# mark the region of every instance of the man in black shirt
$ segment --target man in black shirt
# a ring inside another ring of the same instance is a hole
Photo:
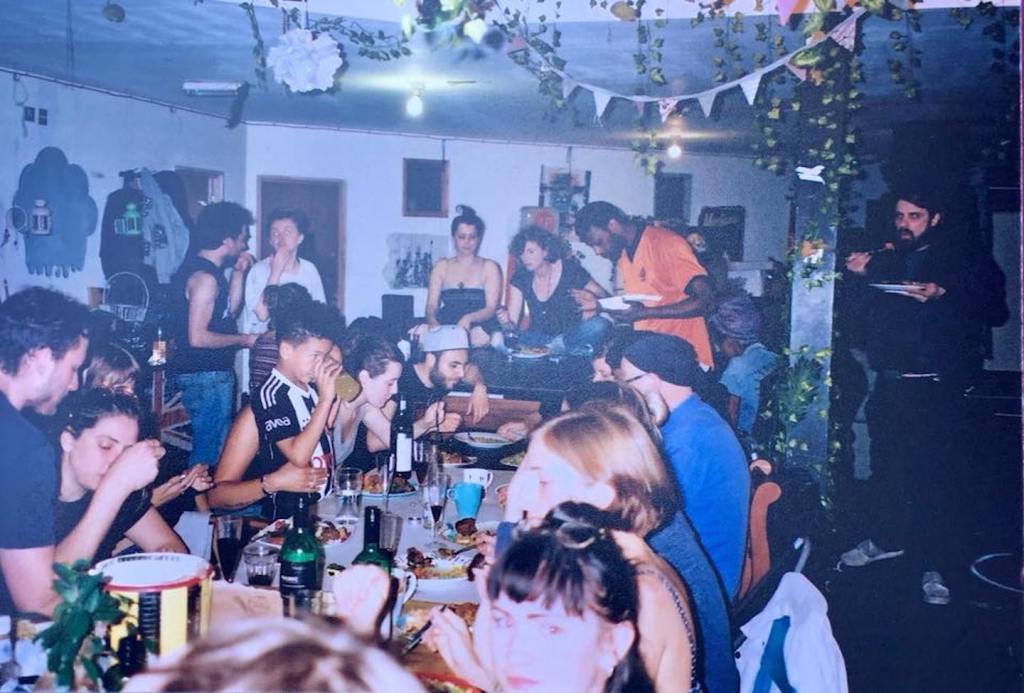
[[[59,489],[57,455],[48,440],[23,417],[27,409],[46,415],[52,414],[69,391],[79,388],[78,375],[88,348],[87,326],[88,314],[84,306],[59,293],[41,288],[30,288],[16,294],[0,306],[0,438],[4,445],[0,458],[0,615],[26,612],[50,615],[59,598],[52,590],[52,563],[91,558],[128,493],[150,482],[156,474],[159,445],[154,444],[146,464],[133,466],[130,484],[121,479],[100,485],[79,527],[57,546],[54,511]]]
[[[469,342],[466,330],[456,325],[440,325],[423,332],[419,342],[420,359],[416,363],[407,364],[398,383],[399,392],[406,400],[415,418],[413,428],[414,438],[430,431],[452,432],[458,429],[462,422],[462,417],[454,413],[445,413],[443,398],[462,381],[473,386],[468,413],[472,421],[479,421],[489,410],[486,385],[478,368],[469,362]]]
[[[879,530],[887,534],[886,548],[903,548],[921,560],[923,568],[958,568],[955,554],[962,522],[958,519],[964,505],[961,493],[970,479],[959,452],[968,433],[964,429],[964,390],[982,368],[985,329],[1004,323],[1008,317],[1005,295],[1005,277],[990,255],[944,218],[942,198],[933,191],[908,189],[896,193],[895,217],[896,241],[879,251],[854,253],[846,259],[846,269],[878,286],[868,307],[867,348],[870,362],[878,377],[867,408],[872,444],[872,481],[884,506]],[[947,604],[951,595],[940,574],[928,569],[922,581],[927,603]]]
[[[171,301],[174,345],[169,369],[176,374],[176,383],[182,394],[182,404],[188,412],[192,425],[192,448],[188,464],[208,464],[213,472],[230,425],[234,398],[234,354],[239,347],[251,347],[258,335],[236,333],[235,320],[242,305],[244,275],[255,259],[248,252],[249,226],[254,222],[251,213],[236,203],[220,202],[204,207],[191,240],[190,254],[179,269],[172,283]],[[230,283],[225,279],[224,268],[230,262],[234,263]]]

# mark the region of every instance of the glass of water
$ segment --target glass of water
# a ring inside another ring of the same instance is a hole
[[[351,467],[341,467],[336,470],[334,478],[334,492],[338,500],[338,507],[336,520],[342,524],[353,525],[359,522],[362,514],[361,509],[363,482],[363,473],[360,469]]]

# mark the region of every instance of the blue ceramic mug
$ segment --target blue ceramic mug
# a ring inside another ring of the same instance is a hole
[[[457,516],[459,520],[471,517],[475,518],[480,508],[482,500],[484,488],[481,484],[470,482],[457,482],[453,487],[448,490],[448,497],[454,501],[456,506]]]

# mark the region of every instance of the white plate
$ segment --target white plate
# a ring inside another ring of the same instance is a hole
[[[924,285],[913,283],[873,283],[868,285],[888,293],[905,294],[918,290]]]
[[[494,433],[486,432],[461,432],[454,435],[455,439],[472,447],[480,449],[497,449],[512,444],[512,441],[509,441]]]
[[[511,351],[510,354],[512,358],[523,359],[541,359],[550,356],[550,349],[546,349],[543,351],[531,352],[517,351]]]
[[[663,298],[659,295],[643,294],[624,294],[603,298],[598,300],[598,304],[603,308],[610,310],[624,310],[630,308],[629,303],[636,302],[648,302],[659,301]]]
[[[291,518],[281,518],[272,522],[252,537],[249,543],[260,543],[277,549],[281,548],[282,544],[273,542],[268,540],[268,535],[282,530],[286,530],[292,526]],[[327,542],[321,542],[321,546],[339,545],[347,540],[352,534],[351,529],[343,526],[337,522],[330,521],[332,525],[349,533],[344,539]],[[327,522],[329,521],[317,518],[315,522]]]

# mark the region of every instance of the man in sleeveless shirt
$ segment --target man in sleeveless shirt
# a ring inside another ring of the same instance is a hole
[[[191,238],[190,253],[172,280],[171,311],[175,347],[168,365],[182,394],[182,404],[188,412],[192,425],[192,449],[188,464],[209,464],[212,470],[217,461],[231,422],[235,381],[233,368],[235,351],[242,347],[251,347],[257,334],[236,334],[235,321],[242,304],[245,273],[255,260],[248,252],[249,227],[254,221],[251,212],[236,203],[221,202],[209,205],[202,210]],[[225,278],[225,266],[234,266],[230,281]]]
[[[714,363],[705,317],[713,307],[713,285],[686,239],[670,230],[656,225],[641,226],[616,206],[602,200],[585,205],[576,215],[576,234],[598,254],[614,262],[623,294],[657,295],[657,299],[632,304],[627,310],[608,312],[619,321],[632,323],[635,329],[671,335],[683,339],[693,345],[702,368],[710,369]],[[582,310],[596,309],[596,298],[587,291],[574,291],[573,295]]]

